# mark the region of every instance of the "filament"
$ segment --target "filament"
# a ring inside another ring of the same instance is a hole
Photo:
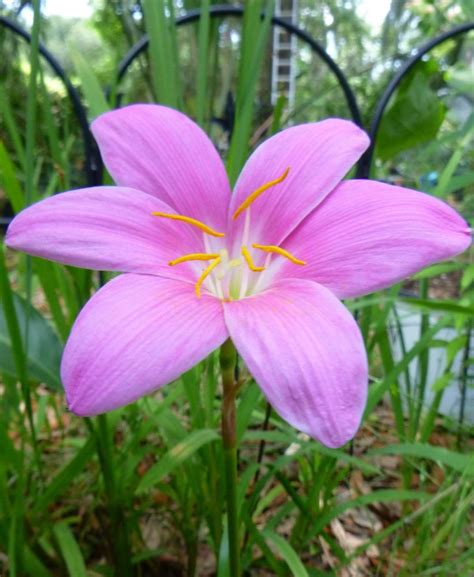
[[[218,255],[217,256],[209,265],[203,272],[199,278],[195,286],[195,289],[196,295],[199,299],[201,295],[201,294],[200,290],[201,286],[204,281],[208,276],[221,261],[221,257],[222,256]]]
[[[250,269],[251,270],[255,272],[260,272],[266,269],[264,267],[256,266],[253,262],[251,255],[248,250],[246,246],[242,246],[241,251],[244,258],[247,264]]]

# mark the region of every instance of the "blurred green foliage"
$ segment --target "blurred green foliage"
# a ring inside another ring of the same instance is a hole
[[[60,352],[79,309],[100,283],[97,274],[1,252],[0,369],[0,561],[11,576],[164,575],[173,568],[166,560],[173,554],[188,577],[199,573],[198,557],[207,557],[225,577],[227,560],[222,453],[217,434],[220,392],[215,354],[159,394],[97,419],[78,420],[65,412],[58,371]],[[469,255],[429,268],[403,288],[418,291],[400,298],[399,287],[348,304],[358,318],[368,352],[372,380],[363,436],[350,448],[332,451],[302,437],[269,411],[257,386],[251,381],[240,394],[237,427],[240,446],[239,506],[242,535],[242,565],[250,575],[335,575],[364,559],[373,575],[413,575],[468,576],[474,568],[468,516],[473,497],[473,468],[468,452],[472,430],[459,419],[437,417],[445,388],[455,379],[466,395],[472,359],[472,312],[474,305],[474,269]],[[174,30],[171,17],[218,2],[176,1],[91,0],[92,18],[40,17],[36,30],[81,91],[91,119],[118,102],[159,101],[177,106],[196,118],[215,141],[234,178],[250,150],[273,131],[295,123],[349,114],[342,92],[325,64],[299,40],[296,45],[296,96],[293,109],[281,98],[273,108],[270,96],[272,45],[268,20],[260,21],[259,11],[272,3],[249,0],[244,23],[236,18],[210,20]],[[407,75],[387,108],[377,144],[373,177],[424,190],[454,204],[472,221],[474,213],[474,101],[472,81],[473,33],[440,45]],[[82,136],[63,86],[43,62],[34,81],[30,48],[0,26],[0,210],[19,211],[28,201],[85,184]],[[368,125],[383,89],[415,47],[445,29],[474,17],[473,3],[468,0],[392,0],[378,30],[370,24],[357,0],[299,1],[299,24],[327,50],[346,75],[359,100],[364,122]],[[371,532],[349,550],[340,544],[333,523],[350,514]],[[150,49],[137,59],[121,83],[116,82],[117,64],[146,31],[151,37]],[[409,304],[420,316],[419,338],[411,348],[405,342],[399,304]],[[0,12],[30,26],[30,1],[0,1]],[[430,381],[428,368],[435,352],[441,360],[437,377]],[[231,143],[228,130],[234,113],[237,127]],[[380,417],[376,408],[386,395],[390,400]],[[322,558],[332,559],[332,570],[320,570]],[[394,354],[393,333],[398,335],[401,357]],[[441,338],[446,327],[455,332],[452,339]],[[366,450],[367,439],[384,447]],[[395,468],[386,467],[386,458],[398,459]],[[379,557],[364,556],[379,545]],[[459,372],[455,374],[453,361],[461,356]]]

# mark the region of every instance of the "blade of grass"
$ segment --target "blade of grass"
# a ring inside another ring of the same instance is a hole
[[[425,333],[421,339],[411,348],[400,362],[395,365],[388,375],[382,380],[375,383],[370,387],[366,409],[364,414],[365,418],[369,415],[391,386],[397,386],[397,380],[400,374],[405,371],[413,359],[417,357],[422,349],[430,346],[430,342],[438,331],[450,323],[449,317],[443,317]]]
[[[406,443],[397,445],[389,445],[385,447],[369,450],[367,455],[397,455],[410,456],[422,459],[427,459],[436,461],[458,472],[470,475],[474,475],[474,456],[468,454],[464,454],[449,450],[442,447],[436,447],[426,443]]]
[[[8,132],[8,135],[13,146],[13,149],[16,155],[18,162],[21,166],[22,171],[24,172],[26,168],[25,150],[23,142],[9,102],[9,100],[2,84],[0,84],[0,111],[2,119],[4,122]]]
[[[87,572],[84,560],[78,544],[68,524],[64,522],[58,522],[53,527],[53,532],[57,541],[68,571],[69,577],[87,577]]]
[[[110,108],[99,81],[91,66],[76,49],[71,49],[71,54],[76,72],[79,77],[81,86],[88,108],[90,121],[101,114],[110,110]]]
[[[40,0],[32,0],[33,18],[29,59],[30,63],[30,74],[27,98],[25,151],[25,203],[27,207],[34,201],[35,147],[37,120],[37,87],[39,68],[39,40],[41,15],[40,13]],[[22,383],[22,390],[27,411],[38,471],[42,479],[40,455],[38,450],[36,433],[32,409],[32,397],[29,382],[26,377],[28,352],[29,332],[29,312],[25,315],[24,346],[25,379]],[[26,256],[26,264],[25,283],[27,300],[31,304],[32,296],[32,257]]]
[[[165,0],[144,0],[143,7],[145,22],[145,26],[149,36],[149,47],[152,70],[152,78],[156,98],[162,104],[179,109],[181,100],[178,77],[178,55],[176,48],[176,33],[174,20],[170,9],[172,3]]]
[[[309,577],[308,573],[306,569],[293,548],[286,540],[276,533],[265,528],[262,532],[264,538],[272,543],[276,547],[288,566],[291,572],[294,577]]]
[[[262,0],[250,0],[245,6],[242,28],[242,35],[241,54],[237,87],[236,114],[235,122],[227,164],[227,169],[231,185],[234,184],[248,154],[250,135],[251,135],[255,98],[259,75],[265,53],[265,45],[268,40],[274,4],[274,0],[268,0],[265,4],[265,12],[262,20],[261,16],[263,4]]]
[[[48,303],[53,319],[62,341],[65,342],[69,334],[70,329],[70,325],[64,313],[59,300],[57,281],[55,277],[53,264],[48,261],[41,259],[34,259],[34,269],[37,274]]]
[[[215,430],[201,429],[192,432],[182,441],[169,450],[142,478],[137,488],[137,493],[142,493],[148,490],[157,483],[165,476],[173,471],[177,466],[182,464],[189,458],[199,449],[206,444],[220,439],[218,434]]]
[[[12,160],[2,141],[0,139],[0,183],[13,209],[14,213],[17,213],[24,208],[25,204],[24,194],[16,175],[16,170]]]
[[[197,113],[196,111],[197,122],[204,128],[205,124],[207,85],[208,66],[209,44],[210,16],[209,10],[210,6],[210,0],[203,0],[201,3],[201,9],[199,22],[198,43],[198,59],[197,82]]]

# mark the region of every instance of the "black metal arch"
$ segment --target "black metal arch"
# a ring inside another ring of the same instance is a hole
[[[86,111],[82,103],[81,98],[78,92],[74,87],[60,64],[53,54],[40,42],[39,49],[39,53],[50,66],[54,72],[60,79],[65,87],[80,127],[84,147],[85,163],[85,172],[87,185],[92,186],[99,184],[101,179],[100,158],[95,142],[90,131]],[[17,24],[8,18],[0,16],[0,25],[9,30],[24,40],[31,45],[31,35]]]
[[[274,15],[271,20],[273,26],[278,26],[284,29],[304,42],[325,62],[331,71],[336,77],[346,99],[352,118],[357,125],[362,126],[360,110],[355,96],[346,77],[339,67],[326,51],[323,46],[319,43],[306,32],[298,27]],[[149,38],[146,34],[130,50],[119,64],[117,79],[120,82],[133,62],[141,53],[145,51],[149,43]],[[227,17],[237,17],[242,18],[244,13],[244,8],[238,6],[216,5],[210,7],[210,18]],[[195,9],[176,19],[175,24],[179,27],[199,20],[201,13],[201,9]]]
[[[439,35],[420,46],[416,51],[402,66],[398,72],[392,79],[378,101],[369,130],[371,145],[358,163],[357,178],[369,178],[372,166],[375,148],[376,140],[384,112],[394,93],[404,78],[417,63],[429,52],[434,48],[448,40],[469,32],[474,29],[474,22],[470,22],[455,27]]]
[[[373,160],[376,140],[384,112],[392,96],[407,73],[432,49],[446,41],[468,32],[474,29],[474,21],[455,27],[426,42],[406,61],[390,82],[378,102],[369,131],[371,145],[358,163],[357,178],[369,178]],[[86,182],[90,187],[101,183],[101,161],[99,152],[90,131],[86,113],[79,94],[72,84],[62,67],[52,53],[40,43],[39,51],[41,55],[64,84],[80,126],[84,147]],[[353,120],[362,127],[360,110],[355,96],[345,75],[321,45],[305,31],[278,17],[272,16],[272,25],[281,27],[307,44],[327,65],[336,78],[343,92]],[[145,36],[135,44],[121,61],[118,68],[117,79],[120,82],[133,62],[148,47],[149,37]],[[243,17],[244,9],[237,6],[217,5],[210,7],[210,16],[214,18],[221,17]],[[0,16],[0,25],[6,28],[29,43],[31,43],[31,35],[7,17]],[[176,27],[199,21],[201,9],[195,9],[176,19]]]

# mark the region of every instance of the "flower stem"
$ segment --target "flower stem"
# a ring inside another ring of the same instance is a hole
[[[237,450],[236,427],[236,413],[235,400],[238,388],[235,382],[236,351],[232,342],[229,338],[222,346],[220,352],[220,362],[223,386],[222,419],[222,437],[223,443],[227,509],[230,577],[240,577],[239,524],[237,505]]]

